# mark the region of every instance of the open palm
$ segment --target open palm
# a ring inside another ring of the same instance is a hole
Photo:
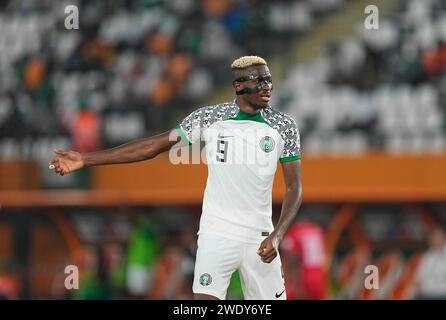
[[[69,150],[67,151],[65,150],[55,149],[52,151],[58,155],[58,156],[54,158],[49,161],[50,168],[54,169],[56,173],[60,174],[62,176],[64,175],[82,168],[84,164],[82,156],[79,152]]]

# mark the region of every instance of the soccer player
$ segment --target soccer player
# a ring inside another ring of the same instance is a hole
[[[289,116],[270,107],[269,103],[273,86],[271,75],[265,60],[256,56],[245,56],[235,60],[231,66],[236,97],[234,101],[200,108],[189,115],[174,129],[155,136],[135,141],[107,150],[82,154],[75,151],[54,150],[58,156],[49,161],[50,167],[54,166],[55,172],[61,175],[86,167],[109,164],[126,163],[151,159],[161,153],[170,150],[176,143],[189,144],[204,142],[208,167],[208,177],[205,191],[198,235],[198,245],[195,267],[193,289],[195,299],[225,299],[232,272],[239,270],[243,292],[245,299],[286,299],[282,267],[278,251],[279,244],[301,205],[301,173],[299,132],[295,121]],[[280,218],[274,228],[272,221],[272,187],[278,160],[282,166],[286,188]]]

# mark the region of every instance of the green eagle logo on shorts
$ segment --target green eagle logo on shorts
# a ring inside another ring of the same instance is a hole
[[[207,286],[211,284],[212,282],[212,278],[210,274],[206,273],[205,273],[200,276],[199,281],[202,286]]]
[[[275,142],[272,137],[268,136],[264,136],[260,141],[260,148],[265,152],[267,153],[272,152],[275,146]]]

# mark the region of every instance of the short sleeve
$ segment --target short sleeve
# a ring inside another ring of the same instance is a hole
[[[200,140],[202,123],[202,117],[203,109],[199,109],[194,111],[189,115],[178,125],[177,125],[176,129],[178,133],[181,137],[184,142],[188,144],[192,144]]]
[[[288,162],[301,159],[300,144],[300,138],[298,129],[295,121],[292,118],[292,125],[285,129],[281,134],[284,141],[284,146],[281,155],[279,159],[281,163]]]

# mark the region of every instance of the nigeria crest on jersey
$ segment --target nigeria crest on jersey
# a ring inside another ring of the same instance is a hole
[[[212,282],[212,278],[210,274],[209,273],[205,273],[200,276],[199,281],[202,286],[207,286],[211,284]]]
[[[260,147],[264,152],[268,153],[274,150],[275,144],[275,142],[273,138],[269,136],[264,136],[260,141]]]

